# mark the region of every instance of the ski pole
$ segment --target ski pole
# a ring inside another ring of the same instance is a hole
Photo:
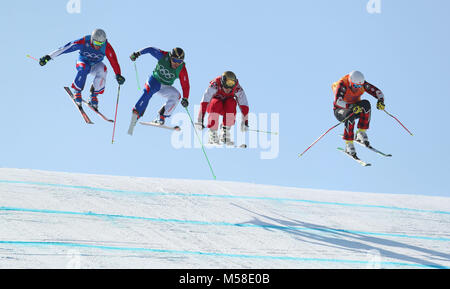
[[[140,84],[138,83],[140,83],[138,73],[136,62],[134,62],[134,66],[136,74],[136,78],[139,91],[141,90]]]
[[[202,150],[208,163],[210,170],[213,176],[214,180],[216,180],[216,177],[213,170],[210,162],[208,158],[205,150],[204,147],[203,143],[196,130],[195,127],[194,123],[190,114],[186,106],[185,108],[187,113],[190,119],[192,125],[194,129],[194,131],[202,147]]]
[[[299,154],[299,157],[303,156],[303,154],[304,154],[314,145],[324,136],[330,131],[335,128],[341,124],[345,122],[349,119],[355,114],[353,113],[350,114],[350,115],[346,117],[346,118],[335,125],[329,129],[324,133],[308,147],[303,153]]]
[[[412,137],[413,135],[400,121],[394,116],[388,112],[384,109],[383,110],[384,112],[396,120]]]
[[[39,60],[32,56],[28,54],[25,56],[31,59],[37,61],[35,62],[39,62]]]
[[[117,115],[119,99],[120,90],[120,86],[119,84],[118,89],[116,105],[115,117],[113,129],[112,140],[112,144],[114,144],[115,129],[116,125]]]
[[[265,131],[250,129],[247,130],[250,131],[261,133],[264,133],[278,135],[278,132]]]

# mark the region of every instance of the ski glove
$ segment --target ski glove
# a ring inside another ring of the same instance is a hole
[[[51,60],[51,57],[48,55],[43,56],[45,57],[40,58],[39,64],[42,66],[46,65],[47,63],[47,62]]]
[[[141,55],[140,52],[133,52],[131,56],[130,57],[131,60],[134,61]]]
[[[199,115],[198,121],[195,124],[195,128],[198,130],[203,130],[205,128],[204,121],[204,116],[202,117]]]
[[[182,98],[181,103],[181,104],[184,108],[188,107],[189,103],[187,98]]]
[[[117,74],[116,77],[116,79],[119,85],[121,85],[125,82],[125,78],[119,74]]]
[[[377,102],[377,109],[382,110],[386,109],[385,108],[385,105],[383,100],[381,99],[380,98]]]
[[[241,132],[245,132],[249,130],[248,120],[242,120],[241,123]]]
[[[198,130],[203,130],[205,127],[203,123],[203,119],[202,122],[199,122],[195,123],[195,128]]]
[[[362,112],[362,108],[358,105],[356,105],[352,107],[352,110],[355,115],[360,113]]]

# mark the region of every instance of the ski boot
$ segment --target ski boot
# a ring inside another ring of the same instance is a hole
[[[165,105],[163,105],[159,111],[159,119],[158,117],[155,121],[154,119],[154,123],[161,125],[164,125],[166,116],[164,116],[165,110]]]
[[[90,96],[89,105],[92,107],[96,110],[98,110],[98,99],[96,95],[92,95]]]
[[[219,137],[217,131],[218,130],[214,130],[210,129],[209,132],[209,139],[208,143],[211,144],[219,144]]]
[[[165,121],[165,116],[163,115],[159,115],[159,118],[155,119],[153,122],[159,125],[164,125]]]
[[[358,129],[355,140],[365,145],[365,146],[369,146],[370,145],[367,134],[365,129]]]
[[[234,145],[234,143],[235,142],[231,141],[230,134],[230,128],[232,127],[227,126],[223,126],[222,129],[222,133],[220,141],[224,144],[227,145]]]
[[[346,153],[352,156],[352,157],[356,157],[356,150],[354,146],[353,141],[346,141],[345,153]]]
[[[81,91],[73,88],[72,91],[72,95],[73,93],[75,103],[79,106],[83,105],[82,104],[82,96]]]
[[[95,93],[95,90],[93,85],[91,85],[90,90],[91,95],[88,104],[96,110],[98,110],[98,102],[97,93]]]

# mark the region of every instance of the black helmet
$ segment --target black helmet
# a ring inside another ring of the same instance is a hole
[[[172,58],[174,58],[180,60],[184,60],[185,55],[183,49],[182,49],[178,47],[174,48],[173,48],[171,53],[170,56]]]
[[[237,79],[235,74],[231,71],[225,71],[222,75],[221,79],[221,83],[224,88],[233,88],[237,83]]]

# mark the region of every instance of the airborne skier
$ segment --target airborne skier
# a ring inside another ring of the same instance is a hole
[[[90,96],[89,103],[93,108],[98,109],[98,96],[104,93],[107,70],[106,66],[102,61],[106,55],[116,75],[116,80],[120,86],[125,82],[125,78],[121,74],[121,70],[114,50],[108,41],[104,30],[100,29],[95,29],[91,35],[87,35],[77,40],[71,42],[51,53],[41,58],[39,62],[41,66],[45,65],[51,60],[62,54],[70,53],[75,51],[79,51],[79,56],[76,66],[77,74],[71,86],[75,101],[81,108],[82,98],[82,92],[85,86],[87,77],[90,73],[95,76],[90,91]]]
[[[341,122],[353,113],[353,114],[345,123],[345,128],[343,138],[346,143],[345,152],[355,158],[356,156],[356,152],[353,141],[356,140],[367,146],[370,145],[366,131],[369,127],[371,115],[371,103],[367,100],[360,100],[365,91],[377,99],[377,109],[384,110],[385,106],[383,93],[378,88],[366,81],[364,75],[358,71],[352,71],[350,74],[346,75],[332,85],[332,89],[335,95],[333,108],[335,117]],[[358,119],[358,128],[355,139],[354,131],[355,119]]]
[[[130,58],[133,62],[141,55],[149,53],[158,60],[158,62],[152,74],[146,83],[142,95],[135,105],[132,111],[132,116],[128,132],[131,136],[138,119],[142,117],[148,105],[149,101],[155,93],[158,93],[168,99],[159,111],[159,116],[154,122],[160,125],[164,125],[166,118],[170,117],[181,98],[181,105],[186,108],[189,105],[188,100],[190,87],[188,75],[184,61],[185,54],[182,48],[174,48],[171,52],[165,51],[153,47],[149,47],[133,53]],[[183,99],[176,88],[172,86],[174,81],[179,78],[183,92]]]
[[[223,123],[220,141],[225,144],[233,144],[230,138],[230,129],[235,123],[236,111],[236,107],[238,104],[243,116],[241,124],[241,131],[248,131],[248,116],[249,108],[246,95],[234,73],[231,71],[225,71],[222,75],[211,81],[210,84],[204,93],[201,103],[201,108],[199,112],[197,127],[200,129],[209,128],[209,143],[215,144],[219,143],[218,129],[219,125],[219,117],[223,116],[222,123]],[[207,111],[209,114],[207,126],[204,125],[204,118]]]

